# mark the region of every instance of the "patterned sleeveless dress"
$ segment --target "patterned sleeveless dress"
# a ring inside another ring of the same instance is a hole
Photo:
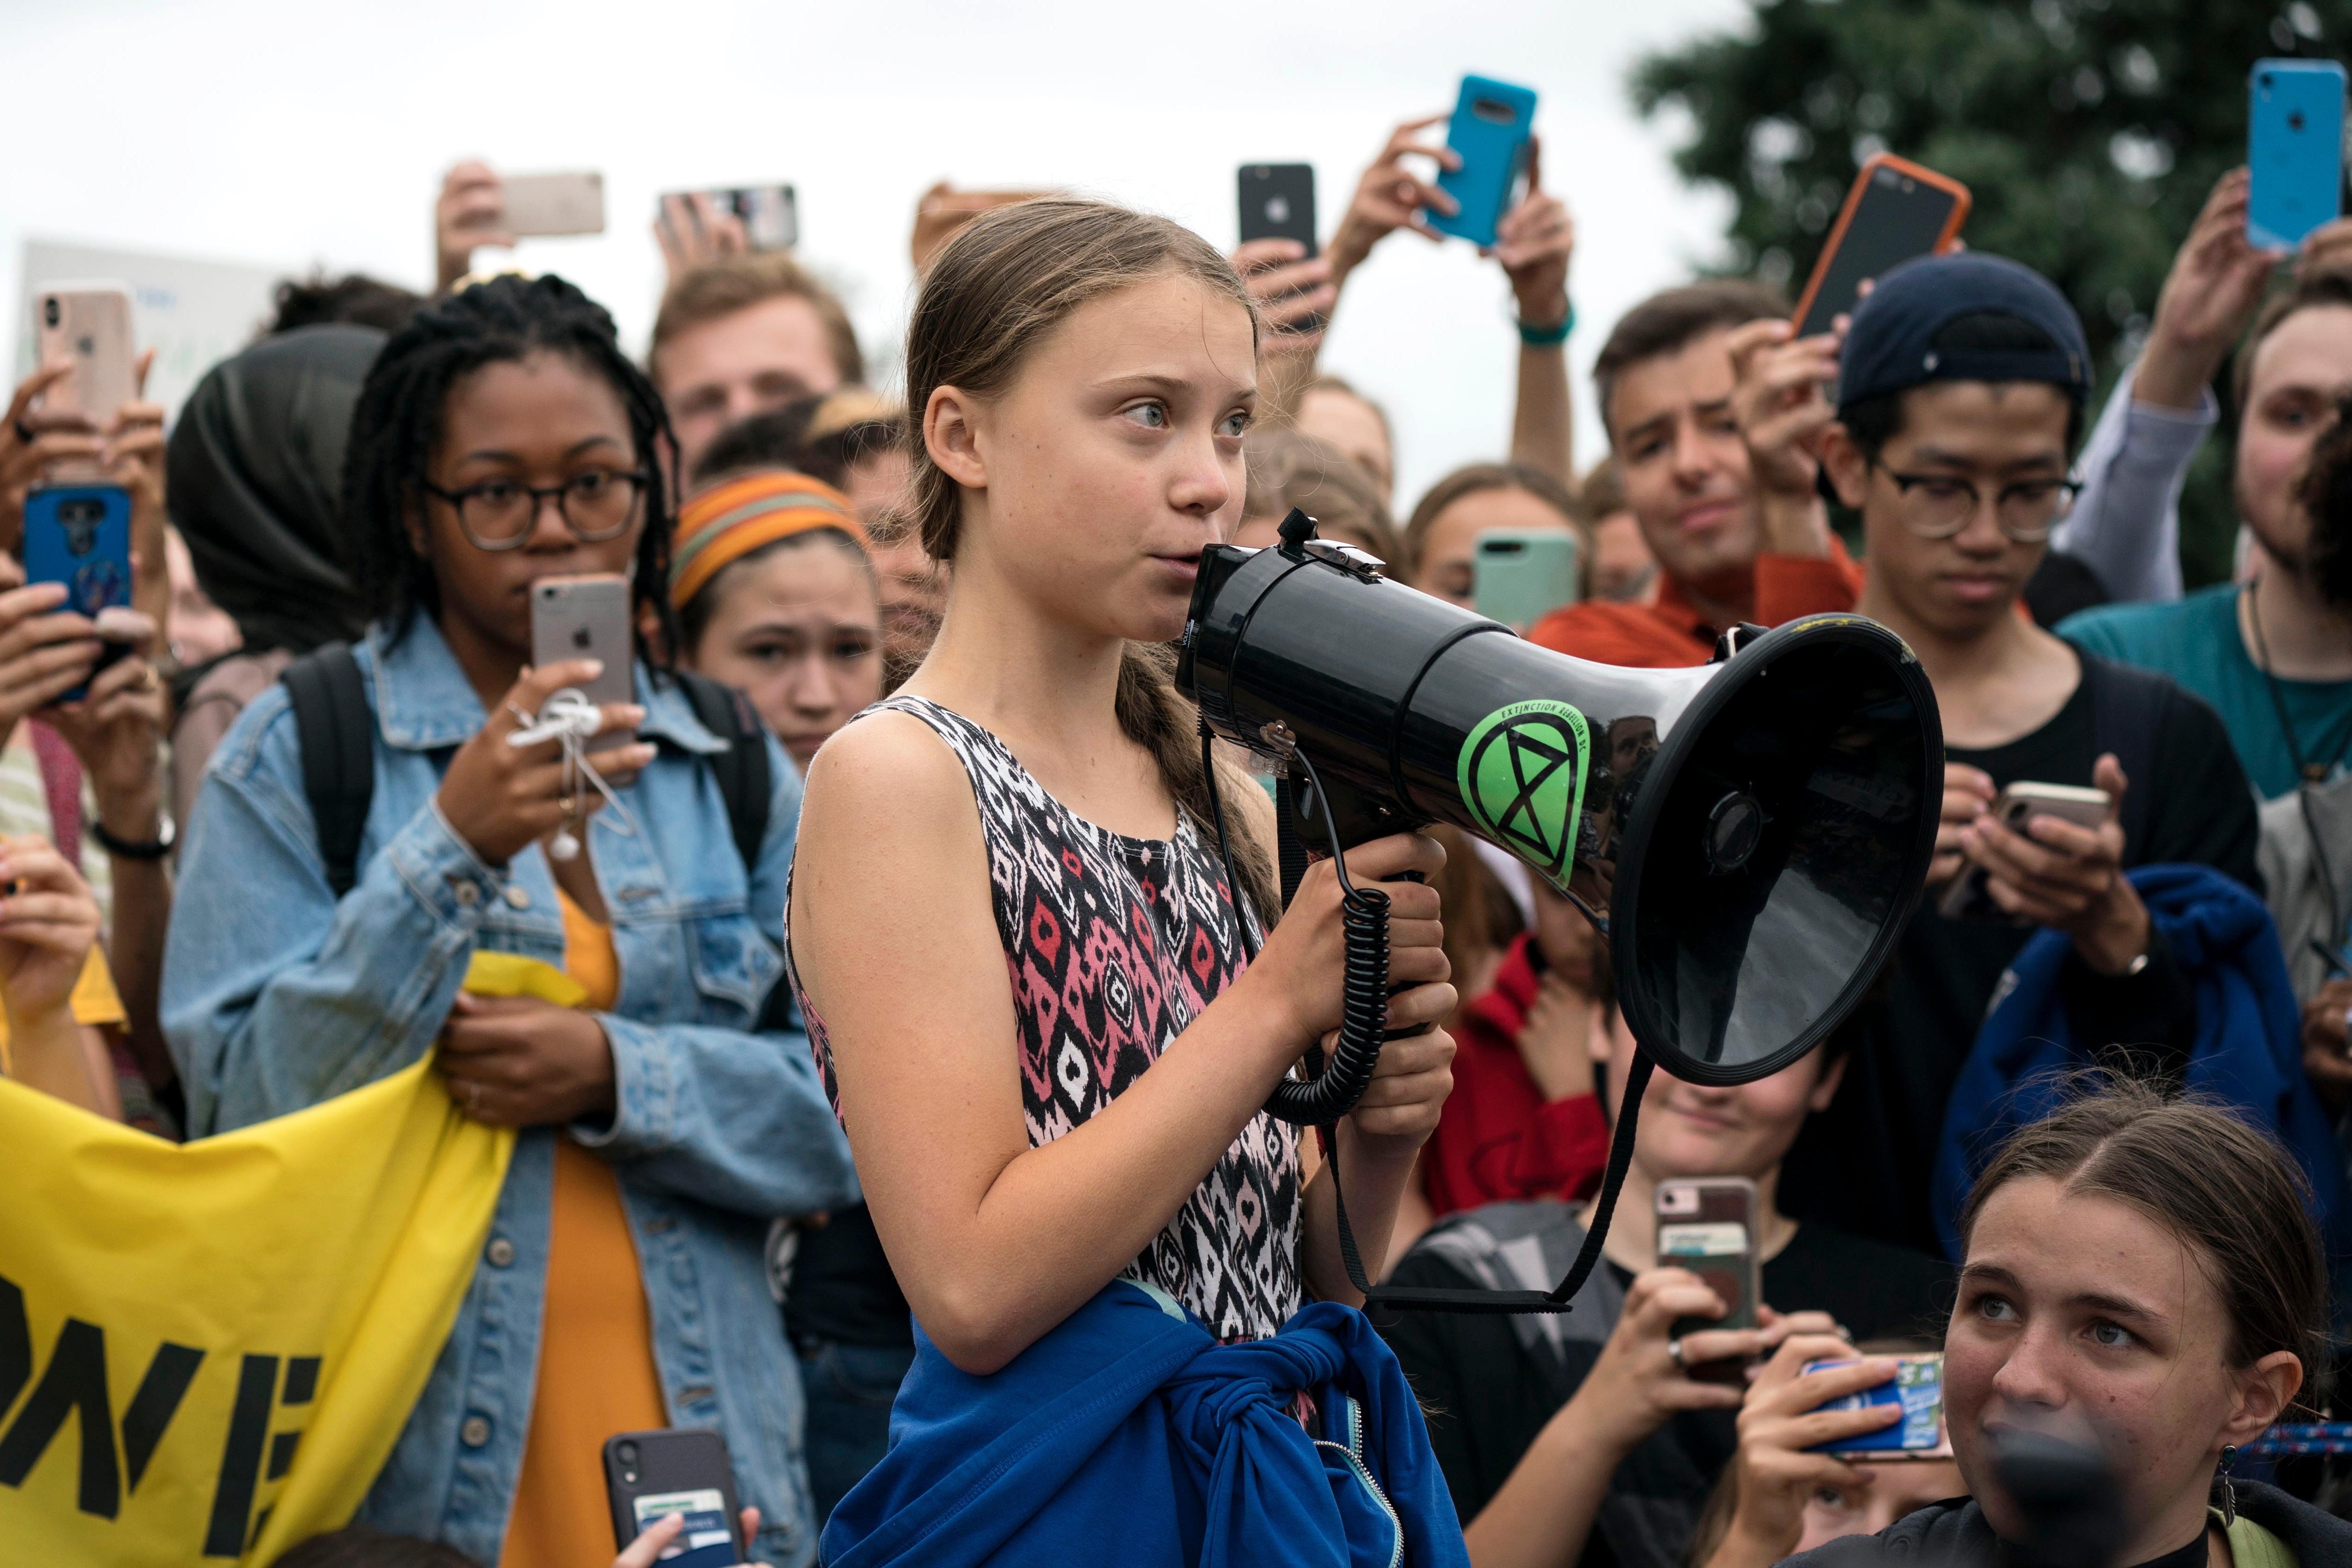
[[[877,705],[920,720],[956,753],[972,783],[989,858],[993,910],[1013,994],[1024,1119],[1033,1148],[1067,1133],[1123,1093],[1246,963],[1220,858],[1180,810],[1175,837],[1163,842],[1118,836],[1081,819],[1049,794],[992,732],[937,703],[903,694]],[[1121,1276],[1165,1289],[1223,1341],[1271,1337],[1299,1306],[1300,1172],[1297,1130],[1261,1112],[1247,1125],[1178,1214]],[[795,992],[836,1117],[840,1105],[828,1038],[794,975]]]

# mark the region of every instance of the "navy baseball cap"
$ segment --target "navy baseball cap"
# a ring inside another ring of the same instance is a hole
[[[1978,251],[1916,258],[1885,272],[1853,313],[1841,357],[1838,396],[1842,407],[1937,381],[2038,382],[2057,385],[2079,405],[2089,392],[2091,358],[2078,315],[2059,289],[2041,274],[2013,260]],[[2009,318],[1997,331],[1947,331],[1969,318]]]

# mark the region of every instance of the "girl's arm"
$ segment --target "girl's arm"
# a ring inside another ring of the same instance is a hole
[[[1024,1128],[1013,991],[990,900],[989,863],[970,784],[953,755],[913,719],[884,713],[845,729],[820,754],[808,777],[792,925],[795,962],[831,1040],[842,1111],[875,1221],[917,1317],[945,1354],[968,1373],[994,1372],[1076,1310],[1142,1253],[1254,1116],[1291,1060],[1338,1021],[1341,952],[1334,879],[1318,869],[1253,966],[1200,1016],[1118,1100],[1066,1135],[1033,1150]],[[1392,1003],[1392,1020],[1436,1020],[1450,1009],[1433,889],[1396,882],[1391,974],[1414,987]],[[1402,836],[1363,847],[1349,862],[1360,880],[1434,869],[1439,854],[1431,841]]]

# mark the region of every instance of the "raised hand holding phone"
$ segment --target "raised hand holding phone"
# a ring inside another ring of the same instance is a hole
[[[1510,203],[1510,195],[1525,165],[1538,96],[1532,89],[1483,77],[1465,76],[1449,125],[1447,143],[1457,158],[1439,175],[1438,187],[1454,199],[1451,210],[1433,209],[1430,228],[1490,247],[1496,244],[1497,227]]]
[[[2249,77],[2248,161],[2251,175],[2246,237],[2255,247],[2282,252],[2298,247],[2312,231],[2341,216],[2346,81],[2344,66],[2328,59],[2266,58],[2256,61]]]
[[[1953,249],[1973,200],[1967,187],[1954,179],[1891,154],[1881,153],[1865,160],[1850,189],[1793,316],[1799,338],[1817,337],[1832,330],[1839,317],[1851,313],[1865,291],[1864,285],[1906,259]]]
[[[1441,173],[1459,167],[1462,156],[1448,146],[1421,142],[1422,133],[1450,118],[1443,113],[1402,122],[1391,132],[1383,148],[1361,175],[1349,206],[1334,232],[1328,248],[1335,288],[1362,261],[1380,240],[1399,228],[1407,228],[1433,242],[1442,237],[1423,213],[1448,215],[1459,209],[1455,197],[1409,168],[1406,159],[1428,158]]]

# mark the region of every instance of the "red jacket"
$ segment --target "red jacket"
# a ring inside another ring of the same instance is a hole
[[[1656,603],[1644,605],[1591,600],[1556,609],[1530,628],[1528,638],[1540,646],[1592,661],[1634,668],[1673,668],[1703,665],[1711,658],[1718,631],[1689,604],[1677,579],[1663,574]],[[1754,621],[1769,629],[1811,614],[1849,612],[1857,602],[1863,584],[1863,572],[1833,536],[1829,555],[1822,559],[1764,553],[1756,560]]]
[[[1540,981],[1531,955],[1532,934],[1523,932],[1505,953],[1491,988],[1465,1007],[1453,1065],[1454,1087],[1425,1149],[1422,1165],[1425,1192],[1437,1215],[1496,1201],[1549,1198],[1576,1201],[1595,1189],[1606,1162],[1610,1134],[1596,1096],[1589,1093],[1547,1103],[1518,1053],[1516,1041]]]

